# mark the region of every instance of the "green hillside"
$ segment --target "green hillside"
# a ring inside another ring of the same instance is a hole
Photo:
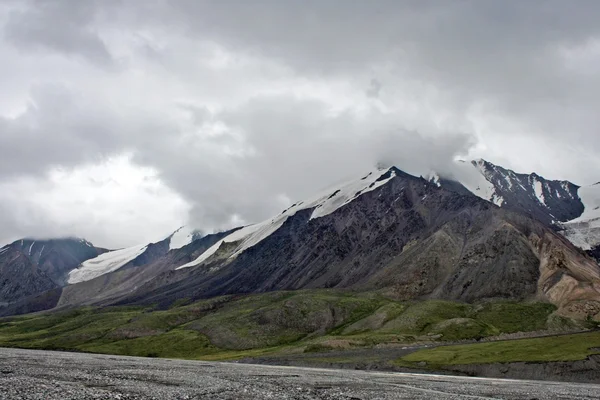
[[[546,303],[499,301],[471,304],[444,301],[398,302],[373,293],[354,293],[332,290],[281,292],[241,296],[227,296],[178,305],[166,310],[130,307],[86,308],[50,313],[30,315],[0,319],[0,346],[91,352],[126,355],[196,359],[228,359],[268,354],[317,352],[340,349],[366,348],[382,344],[403,344],[480,339],[487,336],[518,332],[549,330],[562,331],[579,328],[576,323],[556,316],[554,306]]]

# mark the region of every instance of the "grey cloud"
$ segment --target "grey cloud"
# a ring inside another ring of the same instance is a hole
[[[600,4],[596,1],[580,1],[575,4],[559,1],[500,2],[479,0],[455,2],[441,1],[380,1],[376,3],[327,1],[301,2],[262,1],[257,3],[238,1],[173,1],[165,14],[178,21],[187,23],[188,31],[224,43],[238,51],[250,51],[281,60],[304,74],[323,74],[334,76],[360,74],[379,66],[391,70],[391,77],[415,79],[435,85],[438,90],[446,92],[453,103],[481,107],[483,114],[517,120],[531,135],[575,138],[600,151],[600,140],[595,128],[600,124],[597,110],[600,104],[597,94],[600,87],[600,74],[593,68],[600,60],[597,44],[600,37]],[[572,49],[595,43],[595,57],[587,61],[587,73],[580,72],[577,59],[571,67],[561,56],[564,49]],[[392,78],[388,86],[395,85]]]
[[[447,168],[454,155],[466,155],[479,141],[495,148],[485,150],[510,167],[518,166],[544,174],[560,172],[567,178],[584,183],[598,180],[596,154],[600,150],[599,117],[600,61],[600,2],[580,0],[576,5],[557,0],[520,2],[476,1],[382,1],[375,2],[315,1],[121,1],[80,2],[76,1],[29,2],[9,13],[3,37],[26,54],[40,50],[81,58],[104,67],[115,64],[109,35],[125,49],[128,60],[122,69],[103,68],[100,75],[80,74],[46,77],[42,67],[29,81],[76,81],[83,86],[76,91],[70,85],[42,85],[32,96],[31,106],[17,117],[0,117],[0,178],[28,173],[42,175],[51,165],[74,165],[130,150],[136,163],[157,168],[162,179],[195,206],[191,215],[197,227],[207,230],[229,227],[236,221],[254,222],[281,210],[291,201],[309,196],[317,189],[342,178],[355,176],[378,162],[392,163],[415,174]],[[196,43],[215,45],[226,54],[224,66],[212,68],[198,62]],[[122,86],[129,78],[141,80],[130,99]],[[531,140],[531,147],[512,145],[522,134]],[[172,115],[174,110],[186,116],[184,124]],[[251,67],[238,60],[253,59]],[[301,95],[288,86],[298,85]]]
[[[238,136],[225,134],[219,137],[219,146],[246,149],[241,153],[234,151],[225,156],[213,153],[211,139],[200,137],[176,145],[166,136],[155,136],[156,142],[150,147],[137,147],[134,160],[142,164],[157,166],[166,182],[194,204],[193,218],[195,225],[206,229],[228,228],[233,214],[247,223],[260,221],[288,206],[290,201],[303,199],[343,178],[352,179],[383,161],[400,167],[415,174],[424,174],[433,169],[448,168],[455,156],[467,153],[473,139],[470,135],[449,133],[440,138],[429,138],[417,132],[408,131],[394,119],[376,112],[366,122],[350,113],[329,116],[326,105],[314,100],[302,100],[279,96],[267,96],[253,99],[239,107],[221,112],[211,116],[212,121],[218,121],[227,127],[228,132],[238,132]],[[289,199],[283,203],[281,198]]]
[[[448,106],[465,110],[477,108],[483,119],[510,119],[520,128],[508,131],[497,125],[493,129],[506,135],[525,134],[562,139],[566,136],[585,142],[585,147],[600,151],[600,140],[595,127],[600,124],[597,110],[600,104],[597,94],[600,83],[600,75],[593,66],[600,62],[600,52],[597,45],[600,34],[600,2],[581,0],[576,5],[557,0],[500,3],[492,0],[477,0],[457,2],[440,1],[380,1],[376,3],[332,1],[287,1],[267,0],[252,2],[238,0],[218,1],[179,0],[167,2],[127,2],[106,4],[116,22],[141,31],[174,32],[185,37],[192,36],[199,40],[211,40],[236,52],[266,57],[292,67],[299,75],[341,77],[360,82],[373,70],[384,70],[387,89],[391,92],[402,90],[405,79],[425,82],[448,97]],[[596,48],[586,52],[596,56],[581,60],[577,59],[577,50],[596,43]]]
[[[103,41],[90,25],[97,12],[97,1],[50,1],[38,0],[20,3],[20,7],[11,11],[4,29],[5,38],[19,48],[47,49],[56,51],[71,56],[79,56],[101,67],[111,67],[114,61]],[[26,10],[21,7],[27,5]]]
[[[122,152],[125,138],[120,133],[127,126],[119,122],[116,114],[112,113],[97,102],[76,93],[61,85],[40,85],[32,90],[31,100],[26,110],[15,118],[0,117],[0,178],[10,176],[29,174],[43,174],[49,167],[58,165],[69,166],[96,159],[98,160],[118,150]]]
[[[373,78],[370,83],[369,87],[366,91],[366,95],[369,97],[377,98],[382,88],[382,84],[377,79]]]

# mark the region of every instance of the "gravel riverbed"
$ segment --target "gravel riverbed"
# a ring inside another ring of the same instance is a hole
[[[392,399],[553,399],[600,399],[600,385],[568,383],[506,380],[430,375],[289,367],[144,358],[1,348],[0,353],[0,399],[62,400],[113,399],[282,399],[306,400],[311,399],[343,400]]]

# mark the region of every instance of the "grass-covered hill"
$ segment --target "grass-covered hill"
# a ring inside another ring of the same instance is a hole
[[[552,304],[538,302],[488,301],[472,304],[434,300],[402,302],[392,300],[375,293],[355,293],[332,290],[310,290],[238,296],[226,296],[185,304],[181,302],[165,310],[140,307],[81,308],[57,312],[0,319],[0,346],[77,351],[140,356],[222,360],[270,355],[319,353],[330,351],[401,346],[419,343],[445,343],[465,340],[469,341],[516,332],[562,332],[593,327],[592,322],[575,322],[557,315]],[[469,362],[477,359],[466,356],[474,353],[465,347],[444,347],[423,353],[417,352],[400,362],[406,366],[423,361],[442,364],[456,359],[458,353]],[[544,353],[561,360],[560,339],[551,342],[555,351]],[[498,343],[484,343],[479,353],[488,357]],[[589,347],[600,346],[600,333],[590,333]],[[587,342],[571,354],[575,357],[583,357],[588,353]],[[533,339],[547,341],[553,338]]]

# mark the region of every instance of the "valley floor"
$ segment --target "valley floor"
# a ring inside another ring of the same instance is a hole
[[[244,364],[174,360],[14,349],[0,349],[0,399],[122,399],[295,399],[299,400],[320,399],[336,400],[341,399],[474,399],[597,399],[600,392],[600,385],[490,379],[429,375],[265,366]]]

